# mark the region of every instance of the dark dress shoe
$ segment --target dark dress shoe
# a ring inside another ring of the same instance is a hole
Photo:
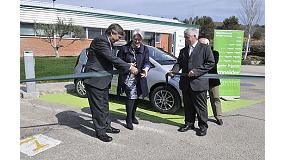
[[[127,121],[126,125],[126,129],[127,128],[131,130],[133,130],[133,124],[132,123],[128,123]]]
[[[106,134],[102,134],[104,135],[98,135],[97,138],[104,142],[108,142],[112,141],[112,137],[111,137]]]
[[[178,129],[179,132],[186,132],[187,130],[191,130],[195,129],[194,124],[190,123],[187,123],[185,124]]]
[[[200,129],[197,133],[198,136],[205,136],[207,133],[207,129]]]
[[[130,129],[128,130],[133,130],[134,128],[133,124],[130,120],[126,120],[126,128]]]
[[[121,130],[111,127],[109,128],[107,128],[106,131],[108,133],[119,133],[120,131]]]
[[[139,124],[138,120],[134,117],[132,120],[132,123],[135,124]]]
[[[221,119],[217,119],[216,122],[218,125],[223,125],[223,120]]]

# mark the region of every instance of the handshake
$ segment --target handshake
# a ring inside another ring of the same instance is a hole
[[[136,64],[135,63],[131,63],[130,72],[131,73],[137,75],[138,73],[138,69],[136,68]]]
[[[131,63],[130,72],[131,73],[135,75],[137,75],[139,71],[138,70],[136,67],[136,64],[135,63]],[[142,69],[141,77],[144,78],[142,77],[147,77],[148,73],[148,68],[143,68],[145,69]]]

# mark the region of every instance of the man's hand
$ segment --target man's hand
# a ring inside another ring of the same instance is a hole
[[[194,75],[194,73],[191,69],[188,74],[188,77],[193,77]]]
[[[147,77],[148,73],[148,69],[142,69],[143,74],[142,72],[141,75],[142,79],[143,77]]]
[[[171,70],[167,72],[166,75],[170,76],[172,79],[174,77],[173,70],[172,72]]]
[[[138,69],[134,66],[136,65],[131,65],[130,69],[130,73],[137,75],[138,73]]]

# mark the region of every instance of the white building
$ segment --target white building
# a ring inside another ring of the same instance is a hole
[[[41,23],[57,23],[57,17],[64,18],[67,20],[71,19],[74,25],[83,26],[86,32],[86,42],[81,44],[78,50],[80,50],[88,45],[95,35],[104,33],[104,29],[108,27],[112,23],[119,23],[126,31],[126,40],[130,40],[131,31],[137,28],[139,28],[144,31],[145,36],[144,43],[163,49],[168,52],[178,56],[180,49],[184,47],[184,40],[183,33],[186,28],[192,27],[197,28],[197,26],[190,25],[182,23],[176,20],[157,17],[134,14],[91,8],[86,7],[66,5],[55,3],[54,7],[52,1],[49,3],[26,0],[21,0],[20,3],[21,44],[21,52],[26,49],[33,49],[33,45],[35,45],[35,39],[40,40],[35,37],[33,26],[34,22]],[[38,55],[48,55],[48,53],[38,53]],[[67,48],[66,52],[69,52]],[[41,52],[39,49],[37,52]],[[45,52],[49,52],[47,49]],[[76,53],[71,53],[72,55]]]

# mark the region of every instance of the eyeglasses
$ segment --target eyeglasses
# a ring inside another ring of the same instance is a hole
[[[142,41],[142,39],[140,38],[134,38],[133,41],[138,42]]]
[[[184,38],[189,39],[190,37],[191,36],[184,35]]]
[[[122,39],[124,37],[121,35],[117,34],[119,39]]]
[[[183,37],[188,39],[192,37],[190,36],[196,36],[194,35],[184,35],[185,36]]]

